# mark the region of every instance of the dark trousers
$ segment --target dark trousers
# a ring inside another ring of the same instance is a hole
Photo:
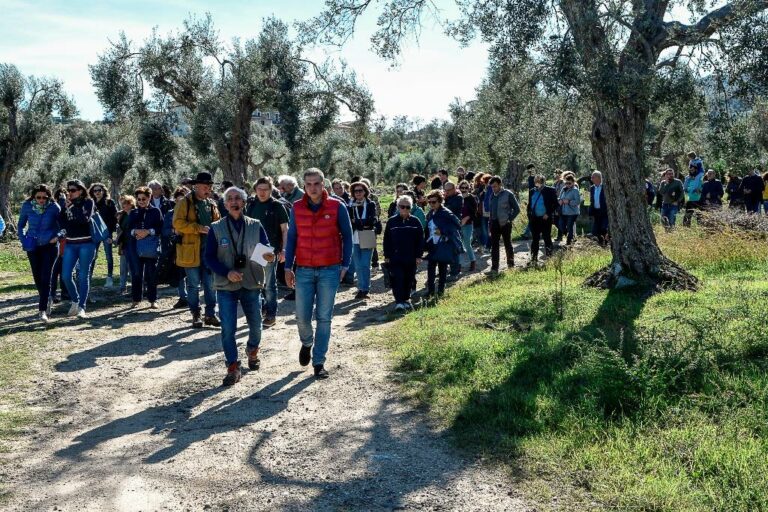
[[[575,225],[578,215],[560,215],[561,223],[561,230],[565,233],[567,233],[567,243],[569,244],[573,242],[575,231]]]
[[[429,260],[428,265],[427,287],[429,295],[435,295],[435,284],[436,270],[438,273],[438,277],[437,294],[443,294],[445,287],[447,276],[447,271],[448,263],[440,262]]]
[[[531,251],[531,256],[533,260],[537,260],[539,251],[540,241],[543,238],[545,246],[545,251],[547,255],[551,254],[553,245],[551,237],[552,220],[551,216],[546,219],[540,217],[532,216],[530,219],[530,224],[532,236]]]
[[[395,301],[397,303],[405,303],[410,300],[412,285],[415,279],[416,271],[416,263],[403,263],[390,261],[388,265],[390,276],[390,282]]]
[[[285,275],[285,263],[283,262],[278,262],[276,269],[276,277],[277,283],[283,286],[286,286]]]
[[[701,209],[701,201],[687,201],[685,207],[686,209],[683,220],[683,225],[689,227],[691,224],[691,220],[694,215],[696,216],[697,222],[700,221],[700,216],[698,211]]]
[[[512,266],[514,254],[511,242],[511,234],[512,224],[509,222],[502,227],[497,220],[491,220],[491,266],[492,270],[498,270],[499,266],[499,261],[500,241],[503,239],[507,260],[508,266]]]
[[[47,308],[48,301],[51,296],[51,279],[53,267],[57,256],[57,249],[56,244],[46,244],[26,253],[29,259],[34,281],[39,295],[39,311],[45,311]]]
[[[756,199],[745,197],[744,202],[745,202],[745,206],[747,213],[760,213],[760,207],[762,203],[761,199],[756,200]],[[687,216],[687,211],[686,214]]]
[[[607,233],[608,229],[608,219],[606,210],[603,208],[593,210],[593,216],[592,235],[599,238],[600,240],[604,239]]]
[[[146,283],[146,297],[149,302],[155,302],[157,299],[157,258],[144,258],[140,257],[133,251],[129,249],[129,259],[131,270],[132,300],[135,302],[140,302],[142,298],[142,293]]]

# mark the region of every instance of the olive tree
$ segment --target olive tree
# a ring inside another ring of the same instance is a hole
[[[590,136],[593,159],[605,177],[613,262],[598,282],[612,286],[622,274],[652,282],[666,282],[683,287],[696,288],[695,279],[663,255],[658,246],[646,209],[643,191],[646,152],[645,143],[653,90],[660,70],[686,65],[696,50],[720,42],[718,36],[722,31],[761,15],[768,7],[768,0],[734,0],[709,9],[710,2],[662,0],[551,0],[456,0],[461,12],[459,19],[443,20],[451,35],[465,43],[478,36],[490,45],[491,61],[546,60],[561,88],[575,91],[589,104],[592,117]],[[382,2],[367,0],[326,0],[324,10],[317,17],[299,25],[305,41],[343,45],[352,35],[357,21],[366,10],[380,6],[377,28],[371,39],[373,50],[384,59],[394,59],[399,55],[404,38],[418,31],[425,16],[441,17],[434,2],[429,0],[390,0]],[[673,17],[673,7],[686,5],[698,18],[689,24]]]

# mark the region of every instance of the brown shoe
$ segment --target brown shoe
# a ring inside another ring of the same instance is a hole
[[[240,363],[238,362],[230,364],[227,370],[227,374],[223,380],[223,386],[230,386],[240,381],[241,377]]]
[[[201,319],[200,312],[199,310],[193,312],[193,316],[192,323],[193,328],[201,328],[203,327],[203,323]]]
[[[207,325],[216,327],[220,327],[221,324],[219,320],[216,316],[206,316],[204,320],[204,324]]]
[[[263,319],[262,324],[263,327],[271,327],[275,325],[276,323],[276,318],[273,316],[268,316]]]
[[[260,360],[258,356],[259,348],[257,348],[252,351],[248,352],[248,366],[249,370],[258,370],[260,367]]]

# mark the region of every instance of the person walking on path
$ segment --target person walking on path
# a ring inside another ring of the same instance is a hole
[[[96,245],[94,258],[90,268],[91,279],[98,257],[99,245],[103,245],[107,266],[107,276],[104,287],[108,289],[113,288],[113,273],[114,269],[113,248],[113,240],[116,230],[117,222],[116,218],[117,212],[117,208],[114,201],[110,198],[109,193],[104,184],[100,183],[92,183],[89,189],[88,194],[94,202],[97,211],[107,227],[108,235],[102,244]]]
[[[236,341],[238,302],[241,306],[249,329],[246,351],[249,370],[259,370],[260,362],[258,355],[262,332],[261,293],[265,280],[264,268],[250,258],[258,244],[269,245],[267,233],[259,220],[244,215],[247,193],[240,188],[230,187],[223,194],[224,204],[229,215],[211,224],[207,237],[204,259],[207,267],[212,270],[214,287],[217,293],[221,323],[221,341],[227,367],[227,373],[223,381],[224,386],[234,385],[242,378]],[[269,264],[275,261],[275,253],[263,255]]]
[[[561,219],[563,230],[566,234],[567,238],[566,245],[571,245],[574,240],[575,223],[580,213],[581,194],[575,180],[575,176],[571,173],[566,173],[564,181],[564,185],[560,193],[558,200],[561,210]]]
[[[163,215],[159,209],[151,205],[151,190],[147,187],[138,187],[134,193],[137,203],[137,208],[130,211],[128,223],[128,253],[131,270],[132,298],[132,307],[137,307],[140,303],[146,286],[146,297],[150,304],[150,308],[155,309],[157,297],[157,261],[159,256],[160,240],[163,224]],[[145,244],[151,249],[144,253],[138,245]]]
[[[427,226],[428,238],[425,245],[428,255],[427,298],[435,298],[435,279],[437,273],[437,296],[443,295],[447,279],[447,269],[450,262],[454,261],[459,251],[459,246],[463,249],[460,230],[460,220],[447,208],[443,204],[444,194],[442,189],[435,189],[428,194],[427,198],[430,209],[427,215]]]
[[[553,245],[551,234],[552,226],[555,212],[557,208],[558,204],[557,194],[554,187],[546,186],[546,179],[544,175],[540,174],[534,178],[534,186],[529,192],[529,198],[527,208],[527,214],[532,235],[531,252],[531,262],[534,263],[538,260],[540,241],[543,238],[545,246],[545,252],[546,256],[552,255]]]
[[[514,264],[514,253],[511,241],[511,234],[512,224],[520,213],[520,207],[514,193],[502,187],[502,181],[499,176],[495,176],[490,179],[489,184],[491,191],[490,199],[485,199],[488,203],[490,215],[491,255],[491,272],[499,272],[499,262],[500,242],[503,238],[508,268],[512,268]]]
[[[592,184],[590,187],[590,197],[589,216],[593,218],[592,235],[600,244],[605,244],[608,231],[608,218],[606,197],[603,182],[603,177],[601,171],[593,171],[591,177]]]
[[[680,205],[684,198],[684,189],[682,181],[674,177],[674,170],[670,168],[665,171],[663,182],[662,180],[659,190],[662,197],[662,202],[661,213],[662,221],[669,230],[675,226],[676,218]]]
[[[315,375],[319,380],[330,376],[324,367],[331,334],[331,322],[337,289],[349,266],[352,252],[352,228],[347,208],[342,202],[330,197],[323,187],[324,175],[318,168],[311,168],[304,172],[305,197],[295,203],[290,216],[286,250],[285,276],[287,284],[296,289],[296,318],[302,347],[299,354],[299,362],[304,367],[312,361]],[[314,310],[316,321],[316,329],[314,333],[311,322]]]
[[[385,227],[383,241],[383,254],[389,270],[392,289],[396,305],[396,311],[405,311],[413,308],[410,301],[412,286],[415,278],[417,267],[421,262],[421,257],[424,251],[424,229],[421,222],[410,213],[415,203],[410,196],[402,195],[396,199],[398,213],[388,219]]]
[[[757,168],[753,172],[744,177],[741,182],[741,188],[747,213],[759,213],[762,202],[763,192],[765,188],[765,183]]]
[[[261,222],[262,227],[266,232],[271,246],[275,249],[276,260],[268,263],[264,270],[264,284],[263,289],[265,300],[263,326],[270,327],[275,324],[278,305],[277,298],[277,286],[276,263],[284,262],[288,228],[288,213],[283,203],[272,196],[273,183],[270,177],[261,177],[256,182],[255,187],[256,197],[251,199],[247,204],[246,215]]]
[[[28,199],[22,205],[17,227],[22,247],[26,253],[29,260],[34,281],[38,294],[38,307],[40,320],[44,322],[48,321],[53,303],[52,290],[52,271],[58,254],[57,245],[59,237],[59,219],[61,212],[60,206],[52,200],[52,193],[49,187],[43,183],[33,188]]]
[[[115,242],[118,248],[120,277],[119,288],[119,293],[122,295],[126,293],[129,276],[131,276],[128,249],[128,243],[130,238],[128,225],[130,212],[136,208],[136,201],[133,195],[125,195],[120,198],[121,208],[116,217],[117,223]]]
[[[719,209],[722,205],[722,199],[725,192],[722,183],[717,178],[716,172],[711,169],[706,172],[706,180],[702,187],[702,204],[704,208],[710,209]]]
[[[685,179],[683,183],[684,189],[687,196],[685,204],[685,213],[683,219],[683,226],[690,227],[692,218],[695,214],[698,222],[699,217],[698,210],[701,210],[701,203],[704,172],[702,165],[700,165],[700,160],[696,159],[694,153],[694,158],[689,167],[689,174]]]
[[[352,201],[349,207],[349,214],[353,231],[352,239],[353,245],[352,263],[357,275],[357,282],[358,292],[354,299],[367,300],[370,288],[371,264],[376,238],[375,227],[378,220],[375,203],[369,199],[370,191],[369,186],[363,181],[351,183]]]
[[[60,222],[66,235],[66,241],[62,265],[62,276],[72,302],[67,316],[76,316],[81,319],[87,317],[85,312],[90,286],[90,266],[95,256],[95,246],[91,234],[91,218],[95,211],[94,201],[87,197],[87,189],[81,180],[72,180],[67,183],[67,196],[65,202],[65,208],[62,212]],[[79,263],[78,282],[76,286],[73,275],[75,268]]]
[[[464,180],[459,183],[459,191],[463,198],[463,205],[461,215],[461,227],[462,239],[465,250],[465,257],[467,261],[469,271],[476,271],[476,256],[472,246],[472,242],[474,231],[474,226],[476,219],[478,207],[478,203],[476,197],[471,193],[469,181]]]
[[[459,220],[463,218],[463,211],[464,199],[457,189],[456,185],[450,181],[445,181],[443,184],[444,198],[444,206],[450,210]],[[450,272],[448,277],[449,281],[456,281],[461,272],[460,255],[457,253],[454,260],[449,265]]]
[[[203,287],[205,306],[204,324],[217,327],[221,325],[215,315],[216,295],[213,285],[211,273],[202,258],[205,248],[206,239],[212,223],[221,218],[215,201],[209,198],[213,181],[211,174],[207,172],[199,172],[192,184],[193,191],[178,202],[173,211],[173,227],[182,237],[181,244],[177,245],[176,264],[185,270],[187,281],[187,296],[192,317],[193,328],[203,328],[199,294],[200,287]]]

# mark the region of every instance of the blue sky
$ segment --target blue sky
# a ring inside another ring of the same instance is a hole
[[[63,80],[67,90],[75,99],[83,119],[98,120],[103,115],[90,82],[88,67],[122,30],[134,41],[141,42],[156,25],[161,34],[175,30],[189,14],[211,13],[222,38],[229,40],[234,37],[245,39],[256,37],[263,17],[274,15],[288,22],[307,19],[322,9],[323,0],[298,0],[237,2],[229,0],[212,2],[169,0],[98,1],[75,0],[57,1],[0,0],[0,62],[13,63],[25,74],[54,76]],[[369,37],[374,28],[375,16],[367,15],[353,41],[340,51],[314,50],[311,55],[317,59],[326,53],[346,60],[372,92],[378,113],[388,116],[405,115],[425,119],[448,117],[447,107],[454,98],[471,99],[485,73],[487,58],[485,46],[478,43],[464,49],[442,34],[441,28],[427,22],[418,42],[409,42],[398,67],[394,69],[369,51]]]

